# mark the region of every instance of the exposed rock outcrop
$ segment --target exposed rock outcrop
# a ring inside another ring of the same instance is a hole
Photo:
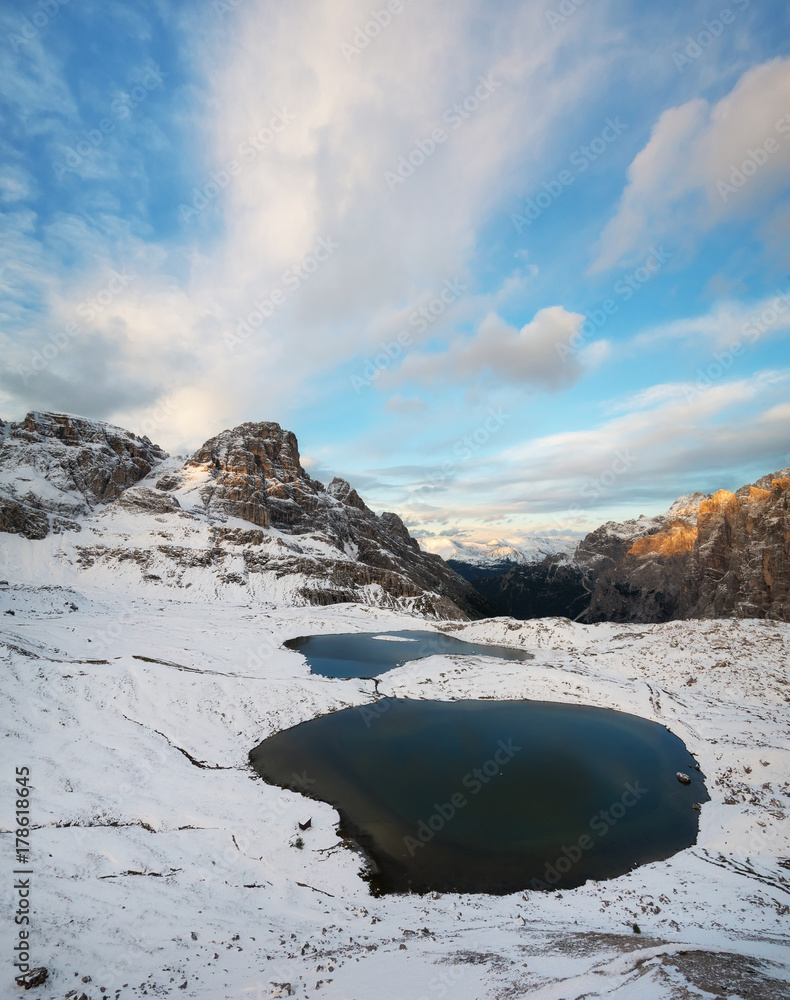
[[[790,470],[783,470],[732,492],[723,490],[707,495],[699,492],[679,498],[665,514],[618,523],[608,522],[587,535],[572,554],[556,553],[530,565],[506,565],[449,561],[451,565],[502,613],[521,618],[564,616],[586,622],[610,621],[652,623],[686,618],[754,617],[790,620]]]
[[[726,617],[764,617],[790,621],[790,471],[785,470],[732,492],[721,490],[712,495],[695,494],[677,501],[664,516],[621,524],[608,523],[586,537],[577,550],[576,560],[590,591],[590,604],[583,620],[658,622],[674,619]]]
[[[33,412],[19,423],[0,422],[0,530],[36,540],[90,526],[92,542],[65,547],[80,568],[137,566],[140,579],[172,586],[235,586],[280,594],[277,599],[320,604],[356,601],[417,610],[443,617],[478,617],[500,613],[523,617],[563,615],[584,621],[657,622],[683,618],[756,617],[790,620],[790,470],[784,470],[736,490],[681,497],[665,515],[603,525],[586,536],[573,554],[556,553],[534,563],[485,568],[477,552],[475,565],[457,564],[463,578],[437,555],[422,551],[396,513],[373,513],[347,481],[336,478],[326,487],[302,468],[296,436],[272,422],[246,423],[211,438],[183,465],[147,439],[104,423],[61,414]]]
[[[0,422],[0,531],[18,533],[34,539],[46,537],[50,530],[79,529],[78,518],[98,506],[115,500],[127,488],[147,476],[157,464],[167,457],[165,452],[146,437],[141,438],[123,429],[104,423],[64,414],[32,411],[19,423]]]
[[[210,518],[237,517],[263,528],[271,527],[292,535],[321,535],[349,557],[341,563],[330,561],[318,575],[331,582],[330,586],[304,588],[303,593],[311,602],[324,604],[353,600],[357,587],[376,584],[391,596],[417,598],[427,591],[433,593],[432,603],[445,617],[460,613],[477,617],[493,610],[468,583],[455,574],[440,557],[422,551],[396,513],[374,514],[347,481],[336,477],[327,487],[315,480],[302,468],[296,436],[273,422],[246,423],[211,438],[192,456],[180,472],[160,479],[156,486],[164,492],[184,490],[193,476],[203,477],[196,487],[205,511]]]

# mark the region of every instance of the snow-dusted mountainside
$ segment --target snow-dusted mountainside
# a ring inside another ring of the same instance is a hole
[[[123,429],[104,423],[61,414],[32,412],[20,423],[0,422],[0,532],[18,533],[30,538],[44,538],[50,531],[79,530],[79,518],[97,507],[118,498],[124,490],[144,477],[166,457],[166,453],[145,438],[140,438]]]
[[[418,611],[433,617],[475,617],[490,610],[485,601],[438,557],[421,551],[395,513],[373,514],[347,482],[337,478],[325,488],[301,467],[296,437],[275,423],[247,423],[207,441],[186,463],[171,458],[149,441],[108,425],[60,414],[32,413],[21,423],[0,426],[0,552],[15,579],[38,583],[41,563],[46,561],[51,580],[68,585],[95,584],[110,577],[124,580],[132,593],[188,588],[205,598],[220,596],[274,606],[357,602]]]
[[[521,538],[516,542],[500,539],[492,539],[486,542],[476,542],[457,537],[426,538],[418,540],[422,549],[440,556],[448,562],[452,561],[472,567],[501,573],[514,565],[528,565],[540,562],[548,556],[573,553],[579,543],[578,539],[538,536]]]
[[[206,601],[192,589],[130,594],[123,575],[73,589],[51,585],[49,554],[37,564],[43,587],[0,586],[0,689],[6,733],[2,744],[7,793],[0,798],[0,842],[9,860],[14,846],[14,767],[30,768],[30,960],[50,971],[47,983],[28,994],[12,987],[12,876],[6,881],[5,995],[61,1000],[75,989],[92,1000],[179,997],[187,1000],[304,999],[469,1000],[684,1000],[723,997],[747,1000],[787,1000],[790,990],[790,880],[788,870],[790,624],[761,621],[678,622],[655,626],[581,625],[558,619],[521,623],[504,619],[436,626],[469,641],[512,645],[535,654],[524,662],[433,655],[370,680],[341,680],[310,674],[302,655],[281,647],[284,640],[301,634],[410,628],[415,619],[370,606],[303,607],[264,611],[239,590]],[[331,806],[262,782],[249,767],[248,752],[268,734],[347,706],[365,707],[375,727],[376,700],[383,696],[446,699],[528,698],[622,709],[671,727],[701,766],[711,798],[702,805],[697,845],[618,878],[560,892],[521,891],[505,896],[450,894],[370,896],[361,855],[337,834],[339,816]]]
[[[678,498],[665,514],[618,523],[610,521],[587,535],[574,550],[547,556],[539,561],[497,565],[480,560],[450,558],[450,564],[502,613],[525,619],[555,614],[585,621],[658,622],[688,618],[759,617],[790,621],[790,470],[784,469],[732,492],[721,490],[713,494],[695,493]]]
[[[579,539],[548,537],[534,537],[520,540],[518,544],[495,538],[486,543],[475,543],[453,538],[425,539],[420,541],[421,546],[443,556],[454,570],[473,585],[498,613],[526,619],[558,615],[573,618],[586,607],[588,595],[582,581],[582,574],[573,561]]]
[[[734,491],[720,490],[713,494],[696,493],[679,498],[665,515],[617,524],[609,522],[587,536],[578,547],[575,558],[591,594],[586,617],[587,621],[665,621],[677,618],[758,617],[790,620],[790,469],[784,469]]]

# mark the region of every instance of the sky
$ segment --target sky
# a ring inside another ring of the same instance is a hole
[[[681,494],[735,487],[790,465],[790,13],[786,0],[663,3],[596,0],[288,0],[134,0],[5,0],[0,11],[0,417],[17,420],[35,408],[103,419],[146,435],[173,453],[188,453],[222,430],[246,421],[272,420],[297,433],[305,466],[316,479],[347,478],[374,510],[396,510],[416,536],[479,539],[582,534],[605,521],[662,512]]]

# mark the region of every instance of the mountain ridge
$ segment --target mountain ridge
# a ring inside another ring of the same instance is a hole
[[[688,618],[740,617],[790,620],[790,468],[764,476],[734,491],[696,492],[679,497],[664,514],[636,518],[622,522],[608,521],[586,535],[572,553],[555,554],[530,564],[515,564],[504,567],[453,560],[449,563],[502,612],[517,618],[564,616],[588,623],[604,621],[655,623]]]
[[[561,616],[585,621],[660,622],[681,618],[746,617],[790,620],[790,469],[778,470],[734,491],[696,492],[679,497],[665,514],[603,524],[576,544],[554,539],[535,539],[531,549],[495,539],[486,544],[451,538],[418,543],[395,512],[373,513],[348,482],[337,477],[324,486],[302,468],[296,436],[273,421],[247,422],[211,437],[185,461],[171,457],[155,443],[114,425],[67,414],[33,411],[18,423],[0,421],[0,535],[22,576],[32,556],[8,537],[50,546],[52,564],[68,572],[122,577],[128,585],[196,587],[206,594],[296,605],[362,602],[448,619],[508,614],[518,618]],[[444,561],[438,553],[424,550],[438,545],[466,558]],[[565,549],[542,554],[542,545]]]
[[[449,563],[456,562],[491,570],[501,567],[501,572],[514,565],[531,564],[542,561],[546,556],[573,553],[581,539],[535,535],[514,540],[492,538],[486,542],[469,541],[459,536],[445,536],[434,538],[420,538],[419,542],[422,549],[439,555]]]
[[[245,423],[210,438],[183,464],[149,441],[108,424],[68,415],[34,411],[21,422],[0,424],[0,531],[40,543],[55,533],[65,538],[58,559],[72,562],[75,572],[101,569],[120,572],[131,582],[212,589],[212,577],[218,593],[242,587],[259,599],[311,604],[327,604],[357,601],[446,618],[480,617],[491,610],[483,598],[437,556],[422,552],[396,513],[374,514],[346,481],[337,478],[327,486],[311,478],[301,465],[296,436],[273,422]]]

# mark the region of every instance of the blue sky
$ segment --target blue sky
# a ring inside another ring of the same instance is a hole
[[[790,12],[785,2],[645,3],[398,0],[377,4],[345,0],[97,3],[9,2],[0,12],[2,293],[0,300],[0,416],[18,420],[29,408],[55,409],[113,421],[182,453],[242,420],[274,420],[295,431],[311,475],[348,478],[373,508],[397,510],[418,535],[458,534],[477,539],[584,532],[605,520],[661,511],[684,492],[733,487],[790,464]]]

